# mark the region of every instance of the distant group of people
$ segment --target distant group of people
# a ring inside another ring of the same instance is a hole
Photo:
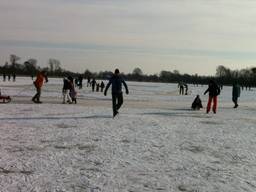
[[[119,69],[116,69],[113,74],[109,80],[109,81],[105,88],[105,82],[97,83],[94,77],[92,80],[89,77],[87,80],[87,86],[92,86],[92,92],[94,92],[96,87],[96,92],[104,92],[105,97],[111,84],[112,86],[112,99],[113,117],[115,117],[118,113],[119,108],[123,105],[123,100],[122,85],[124,85],[127,95],[129,92],[128,87],[124,80],[120,75]],[[75,89],[76,85],[80,90],[82,87],[82,83],[83,79],[82,75],[74,79],[71,75],[63,78],[63,90],[62,88],[63,102],[61,103],[77,103],[77,93]],[[204,95],[208,93],[208,100],[206,109],[206,113],[209,113],[212,108],[213,114],[217,112],[218,95],[220,94],[222,87],[218,86],[217,83],[210,79],[207,90],[204,93]],[[41,91],[43,84],[48,82],[47,73],[46,71],[42,71],[37,74],[36,79],[33,83],[36,89],[36,93],[31,100],[35,103],[41,103],[40,97],[41,95]],[[240,85],[238,83],[234,83],[232,87],[232,100],[234,104],[234,108],[238,108],[238,98],[240,97],[241,89]],[[195,110],[199,110],[203,107],[202,102],[198,94],[192,103],[191,108]],[[178,85],[180,95],[188,95],[188,85],[182,82],[181,81]],[[13,75],[13,79],[15,82],[16,75]],[[3,80],[5,81],[6,76],[4,73]]]
[[[9,73],[10,74],[3,73],[3,79],[4,83],[8,78],[8,81],[11,81],[11,76],[14,83],[16,80],[16,73],[11,74]]]
[[[217,112],[217,105],[218,95],[219,95],[221,90],[217,83],[210,79],[207,90],[204,93],[204,95],[208,93],[209,93],[208,101],[206,111],[206,113],[209,113],[212,107],[213,114]],[[240,96],[241,89],[239,85],[236,83],[234,83],[232,87],[232,101],[235,103],[234,108],[237,108],[238,106],[238,99]],[[199,96],[200,95],[197,95],[193,102],[191,106],[192,109],[197,110],[203,108],[202,102]],[[213,106],[212,104],[213,102]]]
[[[183,94],[188,95],[188,85],[182,82],[181,81],[178,85],[179,90],[179,94],[181,95],[185,95]]]
[[[105,87],[105,85],[103,81],[100,82],[102,83],[98,83],[94,77],[92,80],[88,82],[88,87],[89,85],[92,89],[92,92],[96,91],[97,92],[103,92],[103,91]]]
[[[118,114],[118,110],[119,110],[123,103],[122,85],[124,85],[127,95],[129,92],[128,87],[124,80],[120,75],[119,69],[116,69],[114,73],[111,78],[110,78],[105,90],[104,93],[105,97],[107,94],[107,92],[111,84],[112,86],[112,103],[113,117],[114,117]],[[63,97],[63,104],[68,103],[77,103],[76,99],[77,95],[77,93],[75,89],[75,86],[73,77],[69,76],[63,78],[63,87],[62,91]],[[35,103],[42,103],[40,99],[41,93],[41,91],[43,84],[48,82],[48,79],[46,71],[42,71],[37,74],[36,80],[33,82],[36,89],[36,93],[31,100]],[[101,91],[102,93],[105,86],[103,81],[102,80],[101,85],[97,85],[97,87],[101,87]],[[91,83],[92,83],[91,86],[93,86],[93,81],[95,81],[95,79],[93,79]],[[100,88],[96,88],[96,90],[98,89]]]

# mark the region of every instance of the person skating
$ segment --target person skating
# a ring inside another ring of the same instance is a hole
[[[238,97],[240,97],[241,88],[240,87],[237,83],[234,83],[232,89],[232,101],[233,101],[235,105],[234,108],[237,108],[238,106]]]
[[[100,88],[100,84],[98,83],[96,83],[96,92],[99,92]]]
[[[73,78],[70,76],[68,78],[70,82],[70,88],[69,95],[72,101],[70,102],[73,103],[73,101],[76,105],[77,101],[77,93],[75,89],[74,82]]]
[[[204,95],[209,92],[208,104],[207,105],[207,111],[206,111],[208,114],[211,108],[211,104],[213,99],[213,107],[212,109],[214,113],[216,113],[217,107],[217,97],[220,93],[220,89],[216,83],[212,80],[210,80],[209,83],[208,88],[204,93]]]
[[[82,89],[83,85],[83,76],[81,75],[80,74],[78,78],[79,84],[79,89]]]
[[[38,73],[35,82],[34,80],[34,85],[36,88],[37,93],[36,93],[32,99],[33,102],[38,103],[43,103],[40,100],[41,93],[41,89],[44,83],[44,80],[47,84],[48,80],[46,71],[43,71]]]
[[[105,87],[105,85],[103,81],[101,81],[100,87],[101,89],[101,91],[102,93]]]
[[[181,81],[178,85],[179,90],[179,94],[182,95],[184,95],[184,85]]]
[[[6,73],[4,71],[3,76],[3,80],[5,83],[6,79]]]
[[[185,91],[185,95],[188,95],[188,85],[186,84],[184,84]]]
[[[91,82],[92,92],[94,92],[96,84],[96,81],[94,77]]]
[[[197,95],[192,104],[191,108],[194,110],[201,110],[199,109],[203,108],[201,99],[200,99],[199,95]]]
[[[126,94],[129,94],[128,86],[127,85],[123,78],[120,76],[119,69],[115,69],[115,71],[111,78],[110,79],[105,89],[104,94],[106,97],[108,89],[112,83],[112,99],[113,117],[114,117],[118,114],[118,110],[119,110],[123,103],[123,97],[122,88],[122,84],[123,84],[126,90]]]
[[[69,93],[69,92],[71,88],[71,86],[70,77],[71,79],[70,75],[67,79],[66,76],[63,80],[63,87],[62,91],[63,97],[63,102],[61,103],[65,104],[66,103],[66,98],[67,100],[67,102],[70,103],[71,103],[71,99]]]

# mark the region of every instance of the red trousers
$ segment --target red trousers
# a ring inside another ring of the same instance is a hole
[[[207,112],[208,114],[211,108],[211,104],[213,99],[213,108],[212,109],[214,113],[216,113],[217,105],[217,96],[209,96],[207,107]]]

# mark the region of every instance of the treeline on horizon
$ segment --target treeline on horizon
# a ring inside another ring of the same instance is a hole
[[[140,68],[136,68],[130,73],[126,74],[122,74],[125,79],[129,81],[157,82],[176,83],[181,82],[191,84],[207,84],[210,79],[214,79],[218,84],[223,85],[231,85],[235,82],[243,86],[256,87],[256,67],[242,69],[240,70],[233,70],[221,65],[216,68],[216,72],[215,76],[201,76],[196,74],[192,75],[188,74],[182,74],[177,70],[171,71],[167,71],[163,70],[158,74],[150,75],[144,74]],[[19,63],[20,57],[13,54],[10,57],[10,63],[6,62],[3,66],[0,66],[0,72],[2,76],[3,74],[10,75],[14,75],[13,74],[21,76],[36,76],[37,72],[42,70],[47,71],[49,77],[63,77],[69,75],[76,77],[81,75],[85,78],[108,79],[111,75],[113,71],[108,71],[92,72],[87,69],[82,73],[76,73],[63,69],[59,60],[55,59],[49,59],[47,67],[42,68],[37,65],[37,60],[33,58],[28,60],[23,63]]]

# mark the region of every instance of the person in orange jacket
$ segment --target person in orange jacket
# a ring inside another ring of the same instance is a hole
[[[43,103],[40,100],[41,93],[41,89],[44,83],[44,80],[47,84],[48,80],[48,79],[46,71],[42,71],[38,73],[35,82],[34,80],[34,85],[36,88],[37,93],[36,93],[32,99],[33,102],[36,103]]]

